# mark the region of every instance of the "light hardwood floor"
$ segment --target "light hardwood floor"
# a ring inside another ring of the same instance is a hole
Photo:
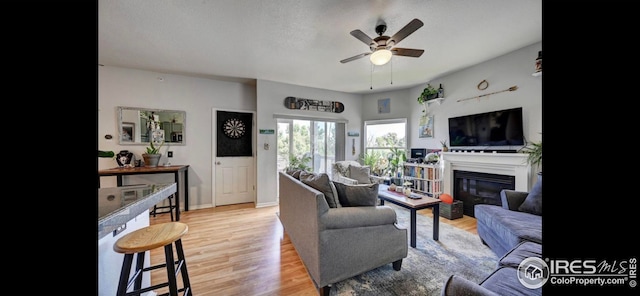
[[[194,295],[201,296],[240,295],[244,296],[261,295],[318,295],[316,290],[302,263],[276,215],[278,206],[255,208],[254,203],[248,203],[181,212],[181,221],[189,226],[189,231],[182,239],[191,284]],[[475,218],[463,215],[463,218],[452,220],[440,217],[440,222],[449,224],[477,235]],[[151,264],[157,264],[164,260],[164,248],[158,248],[151,251]],[[166,280],[166,273],[161,269],[152,271],[152,285]],[[170,222],[170,214],[162,214],[150,218],[150,224]],[[433,218],[431,209],[419,210],[418,214]],[[180,277],[178,286],[182,286]]]

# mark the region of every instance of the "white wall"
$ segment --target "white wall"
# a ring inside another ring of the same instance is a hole
[[[377,119],[407,117],[409,133],[408,141],[409,147],[437,149],[441,148],[440,140],[447,139],[448,144],[448,118],[458,116],[518,107],[523,107],[524,134],[527,140],[536,142],[542,139],[542,77],[532,77],[535,67],[535,60],[542,47],[542,43],[537,43],[477,65],[458,71],[429,82],[436,88],[442,83],[445,90],[445,100],[440,104],[431,104],[428,111],[434,115],[434,138],[418,138],[418,122],[422,114],[422,105],[417,103],[417,99],[425,87],[427,82],[422,85],[402,91],[364,95],[362,121]],[[377,99],[391,98],[391,114],[377,114]],[[456,102],[458,100],[507,89],[512,86],[518,86],[517,90],[492,95],[462,102]],[[486,80],[490,83],[488,89],[482,91],[478,90],[477,86],[482,80]]]
[[[349,121],[346,126],[346,131],[358,131],[362,134],[361,106],[362,96],[360,95],[339,92],[262,80],[257,81],[257,129],[270,129],[277,130],[277,121],[272,114],[279,114],[304,117],[341,119]],[[275,205],[279,202],[276,195],[277,189],[277,151],[276,134],[270,135],[258,135],[257,146],[257,207]],[[289,96],[318,100],[340,101],[344,104],[345,110],[341,113],[336,113],[307,110],[293,110],[285,108],[284,99]],[[356,160],[360,151],[360,145],[356,141],[356,154],[352,155],[351,142],[347,139],[345,146],[345,158],[349,160]],[[272,149],[263,150],[263,143],[268,143]]]
[[[137,159],[141,159],[146,146],[118,145],[117,106],[141,107],[157,109],[180,110],[186,111],[185,135],[186,145],[182,146],[165,144],[162,149],[161,165],[169,160],[172,164],[189,164],[189,210],[212,206],[213,189],[211,184],[212,176],[212,141],[212,108],[252,111],[256,111],[256,95],[255,86],[240,83],[177,75],[114,67],[98,67],[98,150],[111,150],[116,153],[121,150],[128,150],[134,153]],[[156,175],[124,176],[124,184],[174,182],[173,174],[160,174]],[[98,158],[98,169],[105,169],[118,166],[114,159]],[[116,187],[116,177],[101,177],[101,187]],[[173,158],[168,159],[165,154],[169,149],[174,152]],[[107,134],[113,135],[113,140],[104,139]]]
[[[434,138],[418,138],[418,131],[419,120],[422,115],[422,105],[417,103],[417,98],[422,92],[427,83],[419,86],[402,91],[365,95],[363,101],[363,120],[404,117],[408,117],[408,138],[409,148],[422,148],[437,149],[441,148],[440,140],[446,139],[448,144],[448,118],[465,115],[518,107],[523,107],[523,115],[524,133],[527,141],[536,142],[542,139],[542,78],[531,76],[535,68],[535,60],[542,47],[542,43],[537,43],[488,61],[450,74],[429,82],[436,88],[442,83],[445,90],[445,99],[440,105],[432,103],[429,107],[429,112],[434,115]],[[376,108],[378,99],[391,98],[391,114],[378,114]],[[508,89],[513,86],[519,87],[516,91],[510,91],[461,102],[457,100]],[[483,80],[487,80],[490,85],[486,90],[478,90],[477,85]],[[534,173],[532,178],[536,178]]]
[[[98,146],[100,150],[131,150],[139,160],[145,146],[126,146],[117,144],[116,106],[125,106],[186,111],[186,146],[164,146],[161,164],[167,161],[166,152],[170,147],[175,156],[169,161],[173,164],[190,164],[189,183],[190,209],[211,207],[213,191],[212,184],[212,108],[233,110],[256,111],[256,134],[259,129],[277,129],[274,113],[287,115],[348,120],[346,131],[359,131],[361,136],[356,139],[356,154],[351,154],[351,137],[347,138],[345,145],[346,159],[357,160],[361,152],[364,120],[396,118],[408,118],[408,147],[441,148],[440,139],[448,139],[447,119],[451,117],[523,106],[525,135],[529,141],[540,141],[542,129],[542,78],[532,76],[538,51],[542,49],[542,43],[537,43],[505,55],[451,74],[430,82],[436,88],[441,82],[445,89],[445,100],[441,105],[431,104],[430,110],[434,116],[434,138],[418,138],[418,124],[422,108],[416,100],[426,84],[404,90],[358,95],[262,80],[258,80],[256,86],[239,83],[106,66],[99,67],[98,92]],[[257,135],[256,176],[257,207],[277,204],[276,187],[276,135]],[[289,110],[284,107],[284,99],[288,96],[324,100],[341,101],[345,106],[345,111],[339,114],[306,110]],[[125,183],[174,182],[171,174],[125,176]],[[512,86],[518,86],[518,91],[506,92],[463,102],[457,100],[506,89]],[[378,114],[377,105],[378,99],[391,98],[390,113]],[[117,166],[115,160],[98,158],[99,170]],[[102,177],[102,187],[116,186],[115,177]],[[476,87],[481,80],[489,81],[489,88],[480,92]],[[105,140],[106,133],[115,136],[112,140]],[[262,149],[265,142],[270,144],[271,150]]]

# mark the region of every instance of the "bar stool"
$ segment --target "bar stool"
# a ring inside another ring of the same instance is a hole
[[[162,206],[154,205],[153,210],[150,211],[150,215],[153,215],[154,218],[158,214],[170,213],[171,217],[171,221],[174,221],[174,216],[173,212],[177,207],[177,206],[173,204],[173,201],[174,193],[167,198],[169,202],[169,206]],[[166,211],[157,211],[160,209],[169,209]]]
[[[117,291],[117,296],[139,295],[146,292],[168,287],[170,292],[161,295],[177,296],[179,292],[185,292],[181,295],[193,295],[191,289],[181,239],[188,231],[188,226],[180,222],[168,222],[166,223],[156,224],[139,229],[128,234],[117,240],[113,248],[115,252],[124,254],[124,258]],[[167,282],[143,288],[142,285],[142,274],[162,267],[166,268],[167,278]],[[159,264],[145,268],[144,265],[144,258],[146,252],[159,247],[164,247],[165,253],[165,263]],[[136,264],[136,268],[133,276],[129,279],[134,255],[137,254]],[[181,272],[183,287],[179,289],[177,283],[178,271]],[[173,247],[174,243],[178,259],[174,259]],[[126,290],[134,283],[134,288],[130,293]]]

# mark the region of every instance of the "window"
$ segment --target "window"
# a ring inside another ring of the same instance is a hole
[[[327,173],[331,179],[331,168],[334,162],[338,160],[344,160],[345,124],[341,122],[337,122],[284,118],[277,118],[277,171],[284,171],[290,166],[301,168],[307,171],[317,173]],[[279,195],[279,183],[277,189]]]
[[[338,128],[342,123],[312,120],[286,119],[279,118],[277,128],[278,128],[277,151],[277,167],[278,171],[282,171],[291,166],[298,167],[314,173],[326,173],[331,174],[331,166],[336,160],[336,155],[345,155],[337,151],[337,147],[344,147],[344,140],[339,139],[337,131],[344,130],[344,128]]]
[[[401,119],[393,119],[381,120],[365,121],[364,126],[364,136],[366,140],[364,149],[365,155],[365,165],[371,165],[372,173],[380,175],[387,175],[390,173],[387,159],[393,148],[406,153],[407,149],[406,128],[406,118]]]

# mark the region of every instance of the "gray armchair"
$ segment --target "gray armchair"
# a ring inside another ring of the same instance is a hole
[[[370,168],[369,166],[364,166],[359,163],[355,161],[336,161],[332,166],[332,175],[331,180],[347,184],[360,184],[383,183],[384,178],[376,176],[371,175]]]

